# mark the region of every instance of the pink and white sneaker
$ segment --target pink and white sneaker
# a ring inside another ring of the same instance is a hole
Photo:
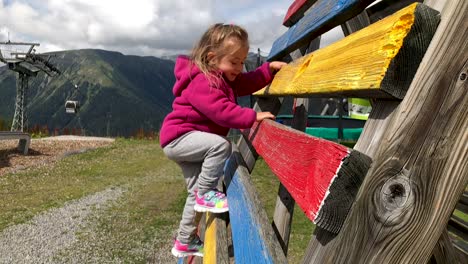
[[[203,243],[197,235],[190,243],[186,244],[181,243],[180,241],[176,239],[173,247],[171,251],[171,252],[174,256],[179,258],[184,257],[191,256],[193,255],[203,257]]]
[[[195,193],[196,199],[196,203],[193,209],[198,212],[202,212],[221,213],[229,211],[228,205],[227,198],[225,194],[216,190],[211,190],[206,193],[200,196],[197,191]]]

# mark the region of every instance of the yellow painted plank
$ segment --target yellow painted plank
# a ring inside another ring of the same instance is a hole
[[[391,97],[388,92],[383,92],[379,90],[390,66],[402,47],[405,39],[415,23],[417,6],[422,4],[415,3],[390,16],[341,40],[298,59],[283,67],[276,75],[271,85],[254,94],[259,96],[270,95],[278,96],[293,95],[346,95],[350,96],[355,95],[369,97]],[[414,68],[413,75],[417,68],[419,61],[415,66],[409,65]],[[429,43],[424,47],[417,47],[426,50]],[[409,56],[412,52],[404,52]],[[407,60],[413,60],[410,56]]]
[[[216,263],[217,257],[216,259],[217,231],[215,217],[215,215],[211,213],[206,213],[206,224],[204,246],[204,250],[203,263],[206,264],[211,264]]]

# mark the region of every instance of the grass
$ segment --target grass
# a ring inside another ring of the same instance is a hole
[[[166,263],[174,261],[169,252],[174,234],[179,222],[186,195],[184,180],[180,175],[180,170],[175,163],[167,159],[156,141],[118,139],[113,145],[63,159],[51,168],[40,168],[13,174],[8,174],[0,178],[0,231],[9,226],[26,222],[36,215],[51,208],[63,206],[67,202],[113,187],[125,189],[124,193],[117,202],[100,214],[93,215],[90,221],[95,224],[84,227],[77,235],[78,241],[73,248],[63,250],[56,258],[63,263],[73,262],[90,263]],[[279,182],[262,159],[259,159],[252,174],[252,180],[258,192],[268,216],[272,220]],[[314,229],[314,225],[308,220],[300,209],[295,206],[288,255],[289,263],[300,263]],[[468,221],[467,215],[456,210],[454,214]]]
[[[85,263],[100,260],[128,263],[166,263],[174,260],[169,254],[172,238],[177,228],[186,196],[184,180],[180,175],[180,170],[175,163],[167,159],[156,141],[118,139],[113,145],[63,159],[51,168],[41,168],[14,174],[8,174],[0,179],[0,231],[9,226],[26,222],[36,215],[49,209],[62,206],[67,202],[113,187],[119,187],[125,189],[123,196],[103,213],[93,216],[89,221],[95,224],[83,228],[77,236],[79,240],[73,248],[63,250],[57,257],[63,263],[78,261]],[[313,226],[296,205],[288,254],[289,263],[300,263],[313,231]],[[270,219],[274,210],[279,182],[261,158],[257,163],[252,178]],[[166,252],[163,255],[156,252]]]
[[[97,225],[91,230],[85,230],[78,235],[83,244],[93,244],[94,247],[82,247],[90,257],[104,257],[108,260],[118,260],[129,263],[146,263],[152,256],[147,252],[155,252],[155,247],[171,240],[171,233],[175,228],[185,199],[184,182],[175,163],[171,162],[164,156],[158,143],[154,141],[130,140],[117,140],[113,145],[82,154],[68,157],[60,161],[52,168],[35,169],[17,174],[8,174],[0,179],[0,231],[12,225],[26,222],[36,215],[51,208],[63,206],[67,201],[74,200],[113,187],[123,187],[127,191],[117,204],[106,211],[106,217],[97,217],[94,221]],[[61,257],[73,256],[70,252],[63,252]],[[157,244],[150,244],[158,239]],[[95,239],[97,233],[101,238]]]
[[[84,263],[100,261],[115,263],[165,263],[175,261],[169,254],[172,238],[177,228],[186,196],[184,181],[176,164],[165,157],[157,141],[118,139],[113,145],[63,159],[51,168],[40,168],[13,174],[8,174],[0,178],[0,231],[9,226],[26,222],[36,215],[49,209],[62,206],[67,202],[113,187],[120,187],[125,189],[123,196],[102,214],[92,216],[90,221],[95,224],[83,228],[77,236],[79,240],[73,248],[63,250],[56,258],[63,263],[78,261]],[[269,218],[273,216],[279,182],[262,159],[259,159],[252,174],[252,180],[257,190]],[[295,206],[288,255],[289,263],[300,263],[314,229],[314,225],[308,220],[300,209]],[[455,209],[455,214],[468,222],[468,216]]]
[[[170,166],[157,144],[150,141],[145,142],[130,140],[118,140],[111,146],[98,149],[81,155],[77,155],[66,158],[59,162],[52,169],[44,168],[13,174],[8,174],[0,179],[0,192],[2,196],[0,203],[0,231],[10,225],[25,222],[38,213],[54,207],[62,206],[67,201],[80,198],[89,194],[104,190],[110,186],[118,186],[129,184],[138,179],[147,175],[169,174],[176,175],[176,166]],[[175,180],[181,187],[184,182]]]

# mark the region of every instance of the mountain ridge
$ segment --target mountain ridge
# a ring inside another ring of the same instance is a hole
[[[46,53],[51,56],[50,62],[61,71],[60,75],[53,77],[40,73],[35,77],[29,78],[29,91],[27,91],[29,128],[36,126],[47,127],[50,132],[57,129],[61,130],[80,129],[87,135],[98,136],[119,136],[128,137],[133,135],[139,130],[158,132],[162,121],[171,108],[173,98],[172,89],[175,79],[173,71],[175,63],[176,55],[160,58],[149,56],[125,55],[117,51],[110,51],[99,49],[79,49]],[[16,79],[18,74],[3,66],[0,70],[0,119],[11,123],[13,117],[16,94]],[[64,105],[66,100],[74,100],[79,101],[81,106],[78,115],[66,114]],[[249,52],[246,64],[246,70],[253,70],[257,65],[257,55]],[[249,96],[238,99],[241,105],[247,106],[251,104]]]
[[[64,51],[49,53],[54,56],[50,61],[63,73],[55,77],[50,77],[42,73],[29,79],[29,89],[27,96],[29,102],[29,126],[39,125],[46,126],[50,129],[78,128],[84,130],[87,135],[129,136],[140,128],[147,130],[158,130],[165,115],[170,111],[173,98],[172,87],[175,80],[173,74],[174,62],[150,56],[143,57],[132,55],[124,55],[119,52],[94,49],[81,49],[79,50]],[[16,73],[1,66],[0,71],[0,112],[0,119],[11,120],[14,113],[14,104],[16,93]],[[81,107],[78,115],[72,115],[65,113],[64,105],[66,100],[80,100]],[[74,92],[74,85],[78,86],[79,92]]]

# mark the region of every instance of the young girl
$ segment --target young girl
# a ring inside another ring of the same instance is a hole
[[[173,88],[175,99],[172,106],[174,110],[165,117],[160,133],[160,143],[167,157],[175,162],[180,166],[187,185],[188,194],[178,232],[172,252],[177,257],[192,255],[203,256],[203,243],[196,233],[198,223],[195,212],[207,212],[220,213],[228,211],[228,204],[225,194],[216,189],[217,183],[222,175],[225,162],[231,153],[231,146],[226,136],[230,128],[242,129],[251,127],[255,121],[260,121],[266,118],[275,118],[270,112],[256,112],[252,109],[240,107],[236,102],[236,97],[250,94],[264,87],[272,81],[273,74],[286,63],[280,62],[265,63],[254,71],[247,73],[241,72],[249,50],[248,35],[244,29],[235,25],[215,24],[207,30],[193,50],[190,57],[184,56],[178,57],[175,67],[176,82]]]

